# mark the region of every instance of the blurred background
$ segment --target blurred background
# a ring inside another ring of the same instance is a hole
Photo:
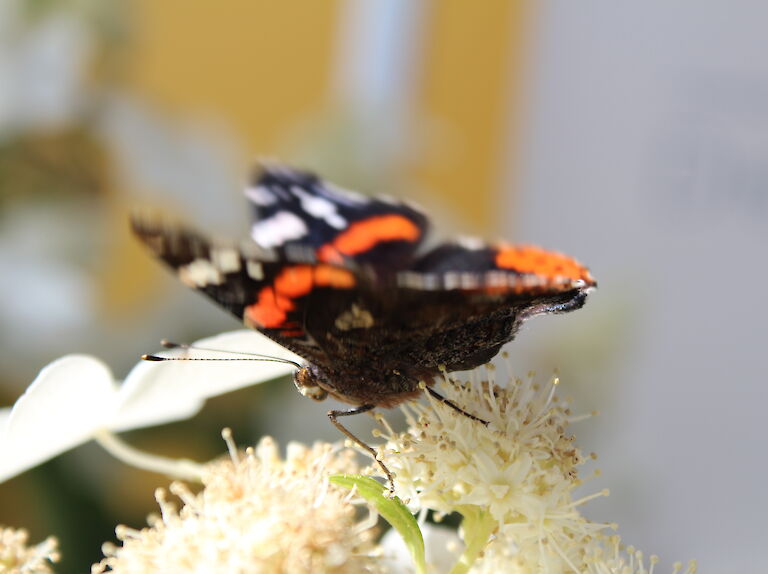
[[[164,209],[217,234],[244,235],[249,211],[240,193],[256,156],[271,156],[316,170],[345,187],[408,197],[427,207],[441,231],[537,243],[572,254],[592,268],[601,288],[578,314],[533,320],[509,348],[515,373],[536,369],[543,381],[559,368],[563,394],[575,398],[575,412],[602,412],[574,429],[581,449],[598,452],[603,476],[587,485],[588,492],[610,486],[611,496],[586,508],[591,519],[619,523],[624,542],[661,555],[665,573],[674,560],[699,559],[702,571],[765,572],[768,451],[766,444],[765,310],[760,298],[768,279],[768,47],[768,6],[759,1],[551,0],[321,2],[232,0],[224,10],[177,0],[0,0],[0,405],[11,405],[45,364],[68,352],[87,352],[103,358],[121,378],[143,352],[155,350],[160,338],[187,341],[239,327],[233,319],[174,280],[127,233],[127,213],[136,206]],[[59,572],[86,572],[118,522],[139,527],[156,507],[151,493],[167,479],[127,468],[90,444],[0,485],[0,524],[29,528],[33,540],[59,536],[64,556]],[[254,443],[265,432],[285,440],[339,439],[320,406],[301,398],[286,380],[215,398],[195,420],[127,434],[127,441],[153,452],[205,460],[223,452],[219,429],[231,425],[240,444]]]

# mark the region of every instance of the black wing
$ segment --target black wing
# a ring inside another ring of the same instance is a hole
[[[255,219],[251,229],[251,237],[258,244],[264,247],[278,250],[285,259],[305,258],[312,253],[319,261],[339,264],[344,263],[371,266],[383,272],[395,269],[408,268],[414,260],[415,252],[425,237],[429,226],[427,217],[415,207],[395,200],[368,197],[342,189],[319,178],[315,174],[278,165],[266,165],[261,166],[246,194],[254,209]]]
[[[347,297],[334,299],[333,304],[313,304],[314,312],[306,316],[306,332],[324,337],[322,345],[334,363],[354,357],[379,365],[391,364],[392,369],[402,369],[404,365],[412,366],[417,375],[433,371],[442,364],[450,371],[472,368],[491,359],[503,345],[513,339],[521,324],[532,316],[549,313],[563,313],[583,307],[589,291],[595,284],[587,269],[566,256],[529,246],[489,245],[473,241],[473,245],[447,242],[417,260],[411,269],[401,271],[393,276],[377,276]]]
[[[152,252],[172,268],[184,284],[206,295],[240,319],[248,326],[258,330],[292,351],[315,363],[322,364],[327,360],[324,353],[310,333],[304,329],[308,312],[306,301],[309,296],[331,301],[331,307],[345,305],[332,303],[337,299],[347,300],[361,280],[352,270],[338,266],[307,261],[288,262],[279,258],[275,253],[253,244],[215,243],[193,230],[144,217],[132,217],[132,230]]]

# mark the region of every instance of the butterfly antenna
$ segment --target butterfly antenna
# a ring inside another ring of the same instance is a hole
[[[176,343],[163,339],[160,345],[167,349],[177,349],[196,350],[237,355],[247,355],[244,356],[228,358],[205,357],[165,357],[153,354],[143,354],[140,359],[147,361],[249,361],[275,362],[292,365],[298,369],[302,369],[302,365],[289,359],[254,353],[207,348],[183,343]]]

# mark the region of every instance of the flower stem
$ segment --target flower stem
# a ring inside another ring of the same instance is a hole
[[[463,515],[462,527],[466,545],[465,550],[449,574],[466,574],[470,569],[486,545],[491,535],[497,527],[497,523],[486,510],[476,506],[463,506],[457,509]]]
[[[109,430],[103,429],[95,433],[94,438],[98,443],[114,457],[129,465],[145,470],[186,480],[199,482],[203,466],[190,460],[173,459],[147,453],[134,448],[119,438]]]

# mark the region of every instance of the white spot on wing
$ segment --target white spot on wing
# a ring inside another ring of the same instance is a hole
[[[437,275],[429,273],[407,272],[402,272],[397,276],[398,284],[401,287],[428,291],[440,289],[442,286],[440,279]]]
[[[211,253],[211,258],[215,267],[222,273],[233,273],[240,270],[240,255],[234,248],[215,248]]]
[[[261,185],[259,186],[251,186],[245,189],[245,193],[246,197],[255,204],[259,206],[268,206],[277,202],[277,198],[275,194],[266,187]]]
[[[331,200],[309,194],[303,189],[297,186],[293,186],[290,191],[301,201],[301,207],[305,212],[318,219],[322,219],[330,226],[336,229],[344,229],[347,225],[346,219],[341,216],[338,212],[337,207]]]
[[[487,243],[481,239],[476,237],[470,236],[459,236],[455,241],[457,245],[466,249],[469,250],[475,251],[483,249],[487,247]]]
[[[255,280],[259,281],[264,278],[263,267],[261,263],[247,259],[246,264],[246,269],[248,276]]]
[[[267,248],[279,246],[289,241],[301,238],[307,234],[308,230],[303,220],[295,214],[287,211],[281,211],[266,219],[261,220],[254,223],[251,229],[251,236],[254,241],[261,246]]]
[[[335,325],[339,330],[348,331],[352,329],[365,328],[370,328],[375,324],[375,320],[372,314],[367,310],[353,303],[350,309],[343,312],[335,321]]]
[[[178,271],[179,277],[184,284],[193,288],[201,288],[211,284],[220,285],[223,281],[223,277],[220,271],[208,259],[196,259],[185,266],[180,267]]]
[[[546,281],[546,279],[532,274],[526,274],[522,276],[522,280],[523,284],[526,288],[531,289],[543,285]]]

